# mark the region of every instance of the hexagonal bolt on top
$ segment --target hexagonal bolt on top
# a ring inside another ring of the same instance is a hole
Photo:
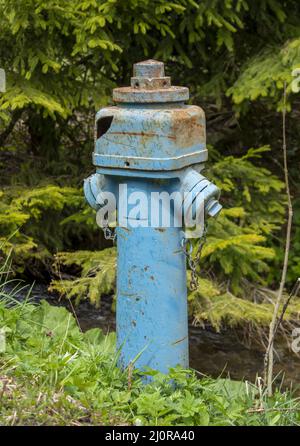
[[[165,63],[151,59],[137,63],[133,65],[133,77],[159,78],[163,77],[165,76],[164,65],[164,64]]]

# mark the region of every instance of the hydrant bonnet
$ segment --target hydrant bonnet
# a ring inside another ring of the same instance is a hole
[[[100,110],[96,117],[96,146],[93,159],[96,167],[131,170],[156,171],[161,172],[166,170],[170,173],[192,164],[202,163],[206,161],[207,155],[205,129],[205,116],[203,111],[200,107],[183,104],[189,97],[188,88],[171,86],[170,78],[164,75],[164,64],[160,62],[149,60],[135,65],[130,87],[115,88],[113,94],[113,98],[117,105]]]

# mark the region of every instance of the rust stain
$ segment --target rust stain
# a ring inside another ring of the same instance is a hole
[[[177,144],[181,147],[188,147],[197,144],[205,139],[205,126],[200,122],[203,118],[202,113],[197,113],[191,116],[188,110],[181,110],[177,109],[173,116],[172,132],[174,132]]]
[[[105,135],[100,138],[104,139],[110,143],[115,144],[121,145],[127,147],[131,149],[132,147],[132,145],[123,143],[118,140],[112,140],[106,137],[107,133]]]
[[[115,88],[113,91],[113,101],[120,103],[162,103],[183,101],[188,100],[189,96],[189,91],[187,87],[173,86],[168,86],[168,79],[166,76],[166,86],[163,81],[162,84],[159,88],[149,88],[145,85],[141,88],[125,87]]]
[[[137,293],[132,293],[120,292],[120,295],[128,297],[136,297],[137,300],[138,299],[140,298],[135,296],[137,295],[135,294]]]
[[[173,251],[173,254],[178,255],[179,254],[183,254],[183,251],[181,247],[180,249]]]
[[[161,77],[157,76],[157,74],[153,73],[154,75],[150,78],[139,77],[135,77],[131,78],[131,87],[135,89],[143,90],[147,90],[167,89],[171,87],[171,81],[170,77]]]
[[[171,344],[174,345],[175,345],[183,341],[188,337],[186,335],[185,337],[176,341]]]
[[[113,135],[111,134],[118,135],[134,136],[149,137],[161,137],[174,140],[176,139],[176,136],[170,135],[166,135],[148,132],[131,132],[119,131],[115,131],[113,132],[109,132],[109,135]]]
[[[168,85],[168,81],[167,80],[167,85],[161,85],[160,86],[159,88],[155,88],[155,93],[163,93],[167,92],[172,94],[175,91],[179,93],[183,92],[185,93],[188,88],[184,87]],[[127,86],[125,87],[119,87],[114,89],[113,92],[118,94],[122,93],[120,94],[132,93],[137,91],[146,94],[150,91],[149,90],[146,86],[142,86],[144,87],[138,89],[131,86]],[[118,102],[126,102],[126,98],[124,99],[118,97]],[[162,83],[160,79],[160,84]]]
[[[134,64],[133,67],[133,72],[134,76],[145,77],[160,77],[164,76],[164,63],[153,59],[148,59]]]

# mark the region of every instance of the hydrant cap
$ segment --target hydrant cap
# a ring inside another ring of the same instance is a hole
[[[113,89],[113,100],[118,103],[155,103],[178,102],[188,101],[189,97],[189,91],[187,87],[183,87],[171,86],[171,77],[165,76],[164,67],[164,63],[162,62],[151,59],[134,64],[133,69],[133,76],[131,79],[131,86]]]
[[[164,67],[164,63],[162,62],[151,59],[137,63],[133,65],[133,73],[134,77],[160,78],[165,76]]]

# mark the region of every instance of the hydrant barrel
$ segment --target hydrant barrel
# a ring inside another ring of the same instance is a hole
[[[117,345],[120,350],[119,364],[123,369],[136,359],[135,366],[142,369],[146,366],[167,373],[169,368],[179,364],[184,367],[188,367],[188,330],[186,272],[185,258],[182,253],[181,242],[183,235],[181,228],[175,227],[164,228],[140,227],[134,227],[137,222],[132,218],[127,228],[118,227],[117,232],[118,257],[117,268],[117,301],[116,306],[117,328]],[[166,188],[164,185],[159,187],[149,182],[131,180],[126,183],[128,196],[136,190],[143,190],[149,198],[152,191]],[[149,221],[151,216],[149,211]]]
[[[187,232],[187,228],[202,225],[204,218],[217,215],[221,209],[219,201],[219,189],[200,173],[207,159],[205,115],[201,107],[185,104],[189,97],[188,87],[172,86],[170,77],[165,75],[164,63],[153,60],[147,60],[134,65],[130,86],[113,89],[113,99],[116,105],[103,108],[96,114],[95,133],[95,149],[92,157],[97,172],[85,181],[84,190],[87,201],[97,212],[97,221],[103,227],[106,235],[111,213],[115,201],[117,246],[117,291],[116,314],[117,347],[119,351],[119,366],[124,369],[130,365],[143,369],[148,367],[167,373],[170,367],[180,366],[188,368],[188,325],[185,240],[194,232]]]

